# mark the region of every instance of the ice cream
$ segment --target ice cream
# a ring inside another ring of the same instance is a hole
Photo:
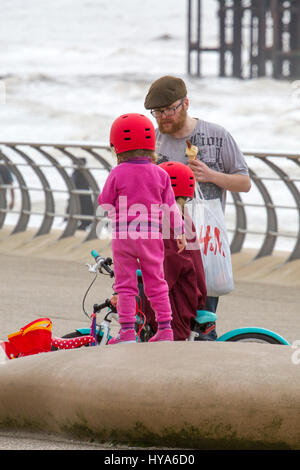
[[[193,146],[189,140],[186,140],[187,146],[186,151],[185,153],[187,157],[189,162],[195,160],[198,153],[198,147],[194,145]]]

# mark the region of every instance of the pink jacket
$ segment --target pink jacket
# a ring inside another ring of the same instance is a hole
[[[144,232],[158,232],[162,230],[162,219],[164,222],[164,233],[168,239],[168,222],[177,235],[184,233],[184,224],[179,210],[177,206],[169,175],[160,167],[152,163],[150,159],[145,157],[124,161],[112,169],[105,183],[102,191],[98,198],[98,202],[112,220],[116,232],[124,232],[132,229]],[[164,213],[164,219],[161,218]]]

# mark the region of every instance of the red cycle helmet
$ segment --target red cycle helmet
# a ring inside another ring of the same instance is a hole
[[[184,164],[179,162],[169,161],[170,162],[165,162],[159,165],[162,168],[168,173],[171,179],[171,184],[174,191],[175,197],[184,197],[193,198],[195,186],[195,179],[194,174],[190,167]]]
[[[117,154],[132,150],[145,149],[154,151],[155,149],[156,136],[154,127],[151,121],[145,115],[134,113],[129,113],[120,116],[112,124],[110,132],[110,145],[113,146]]]

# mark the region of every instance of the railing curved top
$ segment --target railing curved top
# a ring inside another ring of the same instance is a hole
[[[15,204],[13,209],[9,208],[7,190],[12,187],[0,177],[0,229],[5,225],[13,225],[12,233],[23,231],[29,226],[37,227],[35,236],[47,234],[54,228],[62,229],[61,238],[72,236],[78,229],[79,224],[89,225],[84,241],[97,238],[96,229],[99,219],[96,215],[97,197],[115,161],[108,145],[97,142],[18,142],[6,141],[0,143],[0,164],[8,167],[14,177]],[[257,249],[256,258],[271,255],[275,250],[288,251],[287,261],[300,259],[300,153],[290,152],[245,150],[244,154],[248,163],[250,175],[253,184],[250,193],[229,193],[226,211],[226,219],[231,245],[232,254],[248,247]],[[85,181],[84,187],[79,187],[73,172],[81,175]],[[82,205],[86,204],[88,198],[91,204],[89,211],[83,212]]]

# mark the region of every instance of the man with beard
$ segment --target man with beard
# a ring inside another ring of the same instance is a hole
[[[249,192],[251,185],[247,165],[244,157],[230,133],[222,126],[193,117],[188,114],[189,103],[186,86],[182,79],[171,76],[163,76],[152,83],[146,96],[144,106],[150,110],[157,122],[158,128],[156,132],[157,141],[156,150],[158,157],[158,164],[169,161],[179,161],[187,164],[188,160],[186,155],[187,141],[198,148],[197,158],[189,163],[205,199],[220,199],[224,212],[226,201],[226,190],[234,192]],[[208,296],[205,309],[216,312],[219,297],[212,297]],[[210,333],[211,339],[216,338],[215,330]]]

